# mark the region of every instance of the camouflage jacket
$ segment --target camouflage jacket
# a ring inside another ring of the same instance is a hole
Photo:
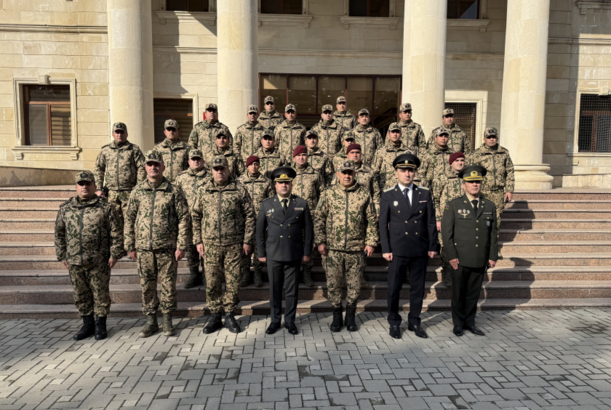
[[[281,123],[282,123],[284,119],[278,112],[274,110],[273,112],[269,113],[266,111],[262,111],[258,117],[258,121],[263,127],[268,129],[273,130]]]
[[[351,130],[357,125],[357,121],[355,116],[348,111],[344,113],[338,112],[340,111],[335,111],[333,115],[333,119],[338,123],[346,130]]]
[[[348,131],[337,122],[332,120],[330,124],[326,124],[322,119],[310,129],[317,131],[318,137],[318,148],[331,157],[337,153],[342,146],[343,133]]]
[[[451,201],[464,195],[462,187],[462,180],[458,178],[458,174],[450,168],[447,173],[442,176],[436,181],[432,193],[435,210],[436,219],[439,223],[442,219],[445,208],[449,203]]]
[[[329,155],[328,155],[319,149],[315,151],[308,149],[308,163],[320,174],[323,179],[325,186],[329,185],[334,175],[334,168],[333,163]]]
[[[275,168],[285,165],[289,164],[285,156],[278,152],[279,151],[275,148],[270,153],[263,148],[261,148],[254,154],[260,158],[260,172],[264,174],[267,178]]]
[[[216,146],[215,139],[218,131],[223,130],[229,139],[230,146],[233,146],[233,137],[228,127],[220,122],[216,121],[213,123],[206,120],[198,123],[194,126],[188,140],[189,147],[201,150],[204,155]]]
[[[323,178],[309,163],[303,168],[299,168],[298,166],[294,165],[297,174],[293,182],[293,188],[292,193],[301,198],[307,201],[309,207],[314,218],[315,211],[321,193],[325,186]]]
[[[338,169],[341,165],[342,163],[346,161],[347,157],[346,151],[346,147],[342,147],[338,153],[333,157],[332,164],[334,168],[334,169]]]
[[[434,145],[429,148],[424,155],[420,157],[421,165],[418,170],[418,174],[422,185],[427,188],[432,190],[436,180],[447,173],[450,168],[449,158],[454,152],[448,147],[441,149],[435,142]]]
[[[360,125],[357,125],[355,128],[348,132],[348,134],[353,136],[356,144],[360,144],[363,160],[364,163],[369,165],[373,164],[374,156],[376,151],[383,146],[383,140],[379,131],[370,125],[366,129]]]
[[[292,154],[295,147],[304,144],[304,140],[306,129],[303,125],[296,121],[292,124],[285,120],[274,129],[275,139],[275,145],[279,152],[287,158],[292,158]]]
[[[275,195],[275,192],[273,188],[272,181],[261,173],[256,178],[247,171],[239,177],[238,181],[247,189],[254,207],[255,216],[255,220],[259,212],[261,204],[264,200]]]
[[[224,246],[242,243],[247,244],[254,244],[255,214],[252,200],[245,186],[231,178],[225,186],[219,186],[215,181],[210,181],[198,190],[197,197],[191,210],[193,229],[193,241],[195,245],[202,243],[206,246]]]
[[[127,211],[125,215],[124,235],[125,241],[125,248],[128,252],[134,249],[139,250],[186,250],[190,243],[191,235],[190,229],[191,223],[188,204],[182,189],[170,182],[164,177],[157,188],[153,188],[147,179],[137,185],[131,193]]]
[[[208,169],[212,169],[212,163],[215,157],[219,155],[225,156],[229,166],[229,170],[232,177],[236,178],[245,172],[245,166],[242,160],[241,156],[235,153],[233,148],[229,147],[229,148],[223,151],[215,145],[211,150],[204,154],[206,166]]]
[[[109,144],[102,147],[101,151],[97,157],[94,173],[96,186],[100,191],[105,185],[109,190],[130,191],[140,182],[146,178],[145,164],[144,155],[138,146],[128,142],[119,147],[114,140]]]
[[[350,187],[346,188],[338,184],[324,191],[316,208],[315,229],[315,244],[326,244],[329,249],[342,251],[363,252],[366,246],[376,246],[379,238],[376,220],[377,216],[371,196],[366,188],[357,182]]]
[[[234,147],[236,152],[240,153],[243,161],[246,162],[247,158],[255,152],[261,147],[261,140],[262,134],[265,128],[258,122],[253,125],[248,122],[238,127],[234,140]]]
[[[153,151],[155,151],[162,155],[166,168],[163,175],[172,183],[178,176],[181,173],[189,167],[188,160],[188,156],[189,148],[187,144],[181,141],[179,141],[173,144],[167,139],[154,147]]]
[[[422,154],[426,150],[427,144],[425,135],[421,125],[411,120],[407,122],[399,121],[390,125],[397,124],[401,129],[401,140],[402,144],[408,148],[412,154],[417,155],[420,151]]]
[[[58,262],[65,260],[71,265],[106,265],[110,258],[118,260],[126,254],[123,248],[123,233],[121,227],[121,222],[116,213],[115,207],[111,205],[105,200],[97,196],[89,200],[81,200],[77,195],[62,204],[58,212],[55,225],[55,249]]]
[[[448,146],[452,152],[463,152],[466,156],[471,153],[471,142],[465,132],[455,123],[450,127],[444,127],[451,131],[451,134],[449,135]],[[436,134],[438,127],[433,130],[427,142],[427,149],[430,149],[430,147],[434,147]]]
[[[362,163],[357,164],[355,179],[358,183],[364,186],[369,192],[373,200],[376,211],[376,215],[379,215],[379,209],[381,194],[379,179],[378,174],[369,166]],[[335,174],[329,186],[335,186],[338,182]]]
[[[484,144],[468,156],[466,162],[470,165],[482,165],[488,172],[484,178],[482,188],[483,192],[497,190],[503,190],[506,192],[513,193],[515,184],[514,166],[507,149],[498,145],[494,148],[489,148]]]
[[[182,172],[173,183],[181,188],[188,202],[189,208],[191,208],[194,202],[198,188],[209,181],[212,178],[204,167],[201,171],[195,171],[191,169]]]
[[[403,142],[400,147],[395,147],[390,140],[387,140],[386,144],[376,152],[375,158],[372,167],[375,172],[379,174],[379,179],[380,189],[384,190],[388,188],[393,187],[398,183],[398,181],[395,175],[395,169],[393,166],[393,162],[397,156],[407,153],[411,153],[415,155],[415,153],[412,149],[408,149],[406,145]]]

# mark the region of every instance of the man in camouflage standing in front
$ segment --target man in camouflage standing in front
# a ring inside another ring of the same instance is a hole
[[[97,189],[96,194],[99,196],[104,196],[103,187],[108,188],[108,202],[116,206],[118,215],[122,224],[132,189],[140,182],[146,178],[143,153],[138,146],[127,141],[128,135],[127,126],[123,123],[119,122],[113,124],[113,142],[103,146],[96,160],[95,171],[95,182]]]
[[[389,128],[386,141],[384,146],[377,151],[372,168],[379,176],[380,190],[385,190],[395,186],[398,182],[396,175],[396,171],[393,165],[394,160],[398,156],[406,153],[410,153],[416,155],[412,148],[408,148],[406,144],[402,140],[402,128],[396,123],[392,123]]]
[[[449,130],[442,128],[437,128],[436,133],[437,135],[433,143],[420,158],[422,164],[418,170],[418,174],[422,185],[426,188],[430,189],[434,189],[434,185],[439,177],[447,173],[449,169],[449,156],[454,153],[448,145]]]
[[[275,102],[274,97],[270,96],[266,96],[264,100],[264,106],[265,110],[259,115],[258,120],[261,125],[266,129],[273,131],[283,120],[282,116],[275,109]]]
[[[261,135],[265,129],[262,124],[258,121],[259,115],[257,105],[250,105],[248,108],[247,115],[248,121],[239,127],[236,132],[234,146],[235,152],[241,155],[243,162],[261,147]]]
[[[218,109],[216,104],[211,103],[206,105],[205,112],[205,121],[200,122],[195,125],[188,139],[188,145],[192,148],[201,150],[204,155],[208,152],[212,151],[215,146],[215,137],[218,132],[221,131],[228,137],[229,142],[229,146],[233,146],[233,137],[228,127],[220,122],[218,120]]]
[[[356,126],[357,122],[356,117],[348,111],[346,97],[344,96],[339,96],[336,101],[336,110],[333,115],[334,120],[343,128],[348,131],[352,129]]]
[[[111,304],[109,285],[111,268],[124,256],[122,228],[115,207],[95,194],[96,188],[93,172],[83,171],[76,175],[76,195],[60,206],[55,225],[55,246],[57,259],[68,269],[74,292],[75,304],[83,321],[83,326],[73,339],[80,340],[95,335],[96,340],[106,339],[106,320]],[[94,325],[94,311],[97,316]]]
[[[420,153],[424,153],[426,146],[426,138],[421,125],[412,121],[412,107],[410,103],[402,103],[399,109],[399,114],[400,120],[391,124],[390,127],[397,125],[401,133],[401,142],[409,151],[411,153],[418,156]]]
[[[306,132],[305,143],[307,150],[308,158],[308,162],[322,177],[326,186],[330,183],[334,176],[334,170],[332,160],[330,156],[321,150],[318,146],[318,133],[313,129]]]
[[[174,120],[170,119],[165,121],[164,128],[164,132],[166,139],[152,149],[162,156],[166,167],[164,175],[170,182],[174,182],[178,175],[188,168],[188,155],[189,149],[187,144],[180,140],[179,123]]]
[[[370,125],[370,112],[366,109],[361,109],[359,112],[358,120],[358,125],[346,134],[353,136],[355,144],[356,143],[362,146],[363,162],[368,165],[372,165],[374,160],[375,152],[383,146],[383,140],[379,131]]]
[[[430,149],[434,145],[437,132],[439,128],[446,128],[449,133],[449,137],[448,146],[451,152],[463,152],[467,157],[471,152],[471,142],[466,134],[455,122],[453,109],[444,109],[442,113],[442,125],[439,127],[433,130],[427,142],[427,149]]]
[[[197,197],[191,210],[193,226],[193,241],[204,260],[207,286],[206,299],[211,316],[203,330],[204,334],[210,334],[220,329],[223,325],[221,318],[221,308],[225,310],[225,326],[231,333],[239,333],[241,329],[234,316],[234,312],[239,302],[238,296],[241,260],[242,256],[247,256],[251,253],[254,242],[255,217],[253,204],[246,188],[240,182],[231,178],[226,157],[218,155],[212,162],[212,180],[198,190]],[[225,294],[223,299],[222,288],[223,275],[225,279]]]
[[[275,145],[280,153],[286,158],[290,158],[292,152],[296,146],[303,145],[306,129],[305,127],[296,120],[297,114],[295,105],[291,104],[288,104],[285,109],[285,120],[274,129],[275,141]]]
[[[322,107],[321,120],[313,126],[310,132],[315,132],[318,137],[318,147],[331,158],[340,150],[343,134],[346,130],[341,124],[334,120],[332,106],[328,104]]]
[[[145,155],[147,179],[136,186],[132,192],[125,218],[124,236],[126,249],[132,259],[137,261],[139,277],[142,289],[143,313],[149,317],[139,336],[145,338],[150,336],[159,329],[157,321],[157,311],[160,307],[163,315],[163,336],[174,336],[174,329],[172,323],[172,312],[177,309],[176,284],[178,263],[185,255],[190,242],[190,217],[188,205],[182,189],[168,181],[163,175],[165,168],[162,156],[158,152],[150,151]],[[157,296],[157,283],[161,285],[160,297]]]

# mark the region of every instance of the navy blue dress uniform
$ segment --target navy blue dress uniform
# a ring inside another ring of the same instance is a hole
[[[291,194],[284,206],[279,195],[266,199],[261,204],[256,227],[256,236],[258,256],[267,258],[267,263],[270,286],[271,324],[266,333],[273,334],[280,326],[282,311],[282,299],[283,285],[285,289],[285,327],[293,334],[297,333],[297,329],[294,324],[298,299],[298,276],[303,256],[311,256],[313,245],[313,222],[307,201]],[[296,171],[290,167],[278,167],[271,174],[271,178],[274,182],[292,182],[296,175]]]
[[[452,269],[453,294],[452,299],[452,313],[454,332],[457,336],[462,336],[463,330],[468,330],[477,335],[484,335],[481,331],[475,327],[475,318],[477,310],[477,304],[480,294],[484,277],[490,260],[497,262],[498,257],[496,207],[494,203],[480,195],[476,198],[465,195],[451,201],[445,207],[443,216],[441,233],[448,260],[458,259],[458,270]],[[486,174],[486,169],[478,165],[465,167],[458,175],[465,181],[481,181]]]
[[[381,195],[379,225],[382,253],[392,253],[392,259],[389,264],[388,277],[388,321],[391,327],[391,337],[401,338],[399,327],[402,320],[399,314],[399,298],[404,278],[409,268],[410,280],[410,309],[408,317],[408,329],[416,332],[416,336],[427,337],[426,333],[420,327],[420,315],[423,303],[425,281],[428,258],[428,252],[438,252],[439,248],[433,200],[429,190],[412,184],[408,187],[403,187],[399,184],[387,190]],[[410,168],[416,170],[420,164],[420,160],[413,154],[402,154],[393,161],[394,168]],[[412,189],[411,202],[408,195],[404,190]]]

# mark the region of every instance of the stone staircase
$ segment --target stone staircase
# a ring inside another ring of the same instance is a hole
[[[500,236],[502,257],[495,269],[490,269],[482,293],[481,309],[527,309],[611,306],[611,191],[558,189],[547,192],[519,192],[504,214]],[[58,206],[75,192],[71,186],[52,187],[0,188],[0,318],[73,318],[79,316],[73,304],[72,289],[67,272],[55,258],[53,229]],[[113,268],[111,280],[112,316],[141,316],[141,294],[135,263],[125,257]],[[386,264],[379,252],[367,261],[366,277],[372,288],[362,291],[359,309],[369,311],[385,311],[387,290],[386,279]],[[181,260],[178,277],[178,315],[197,316],[207,314],[205,303],[205,288],[183,289],[189,273],[185,263]],[[320,260],[316,260],[315,273],[316,288],[300,288],[298,309],[301,313],[328,311],[332,308],[327,301],[325,279]],[[440,283],[439,259],[430,261],[427,274],[425,310],[446,310],[450,308],[451,290]],[[251,286],[240,289],[240,314],[269,314],[269,287],[257,288]],[[409,286],[404,286],[401,302],[404,310],[409,309]]]

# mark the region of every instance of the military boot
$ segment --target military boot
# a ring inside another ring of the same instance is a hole
[[[195,266],[196,267],[189,267],[190,273],[189,280],[185,283],[184,288],[187,289],[193,288],[202,285],[202,276],[203,276],[199,271],[199,267]]]
[[[236,334],[241,332],[241,329],[234,316],[233,313],[227,313],[225,317],[224,327],[226,328],[231,332]]]
[[[163,316],[163,322],[162,327],[164,336],[173,336],[175,333],[172,323],[172,314],[170,313],[164,313]]]
[[[223,327],[223,324],[221,318],[221,314],[217,312],[218,313],[212,313],[211,316],[203,330],[204,335],[205,334],[210,334],[215,332],[219,330]]]
[[[252,272],[250,271],[250,267],[246,268],[242,268],[241,272],[241,276],[239,284],[240,287],[245,287],[249,286],[252,280]]]
[[[452,271],[450,266],[443,266],[442,269],[442,283],[447,287],[452,287]]]
[[[86,316],[82,316],[83,325],[77,334],[73,336],[73,339],[78,341],[89,337],[95,335],[95,329],[94,318],[93,314]]]
[[[370,287],[369,283],[363,278],[361,282],[361,289],[369,289]]]
[[[263,285],[263,280],[262,273],[263,273],[261,268],[255,268],[254,273],[254,286],[257,287],[262,287]]]
[[[345,320],[345,324],[348,331],[353,332],[358,330],[355,319],[356,311],[356,304],[354,305],[347,305],[346,309]]]
[[[315,286],[314,282],[311,277],[312,273],[312,266],[304,266],[303,269],[303,274],[301,283],[308,287],[313,287]]]
[[[108,318],[104,317],[97,317],[96,321],[95,322],[95,340],[101,340],[106,338],[107,336],[106,319]]]
[[[155,332],[159,330],[159,328],[156,314],[150,314],[149,313],[147,322],[143,327],[139,335],[139,337],[144,338],[146,338],[150,336]]]
[[[342,314],[343,310],[341,306],[340,307],[334,308],[333,311],[333,320],[331,325],[330,326],[330,330],[333,332],[339,332],[341,329],[343,325],[343,321]]]

